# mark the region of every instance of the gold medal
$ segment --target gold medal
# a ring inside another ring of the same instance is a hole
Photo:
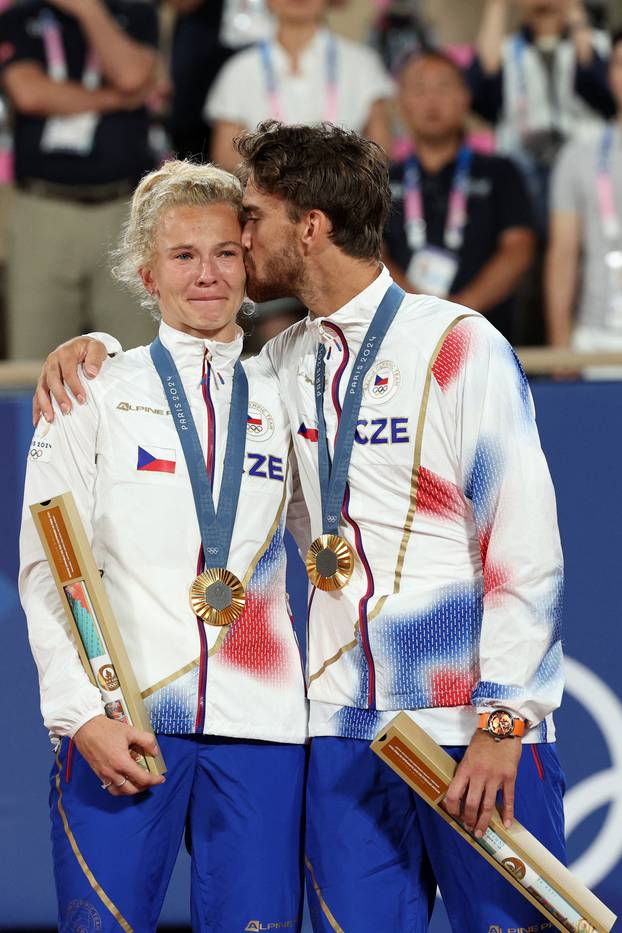
[[[340,589],[346,586],[352,575],[354,567],[354,553],[350,545],[343,537],[330,534],[324,534],[317,538],[310,547],[306,557],[306,567],[309,578],[313,585],[324,591],[330,591]]]
[[[193,612],[209,625],[218,626],[223,626],[231,624],[239,618],[245,606],[245,593],[244,586],[234,574],[223,568],[210,568],[199,575],[194,581],[190,589],[190,604]]]

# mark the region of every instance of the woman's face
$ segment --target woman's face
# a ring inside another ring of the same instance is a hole
[[[208,206],[183,206],[170,208],[160,219],[156,232],[154,255],[149,265],[139,270],[145,287],[157,299],[163,320],[171,327],[197,337],[228,341],[234,338],[236,316],[244,297],[246,280],[240,224],[236,207],[227,203],[216,203]]]
[[[268,0],[268,6],[272,14],[278,19],[293,23],[303,23],[317,21],[324,13],[327,6],[327,0]]]

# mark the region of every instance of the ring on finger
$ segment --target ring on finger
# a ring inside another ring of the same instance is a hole
[[[105,790],[111,786],[113,782],[112,781],[109,781],[101,783],[101,788]]]
[[[123,787],[126,782],[127,782],[128,778],[126,775],[121,782],[117,784],[113,785],[118,788],[119,788]]]

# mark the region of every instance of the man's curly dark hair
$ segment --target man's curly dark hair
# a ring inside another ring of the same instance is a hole
[[[329,217],[332,227],[331,238],[347,255],[364,260],[379,259],[383,230],[391,204],[387,156],[380,146],[356,133],[328,123],[316,125],[285,125],[272,120],[261,123],[254,132],[246,132],[235,138],[234,145],[243,160],[239,173],[243,181],[250,180],[259,191],[280,197],[286,202],[289,215],[294,222],[307,211],[314,209],[321,210]]]

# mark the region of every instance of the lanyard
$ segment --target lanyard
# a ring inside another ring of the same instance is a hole
[[[467,221],[468,189],[473,152],[468,146],[463,145],[459,153],[449,198],[447,217],[444,234],[444,243],[446,248],[455,251],[459,251],[464,241],[464,231]],[[427,227],[424,214],[421,187],[421,172],[417,158],[413,155],[406,162],[404,174],[404,204],[407,236],[411,249],[417,251],[425,247],[427,236]]]
[[[345,493],[358,416],[360,409],[364,380],[397,313],[405,294],[394,282],[386,292],[372,320],[355,361],[346,390],[344,403],[335,442],[333,461],[331,465],[328,449],[326,425],[324,413],[325,369],[325,347],[320,345],[317,352],[315,375],[315,393],[318,424],[318,461],[322,507],[323,534],[338,534],[338,526]]]
[[[517,118],[519,135],[524,138],[529,132],[529,96],[525,63],[525,55],[528,44],[522,33],[516,33],[512,39],[511,50],[515,65],[518,85]],[[547,70],[547,97],[549,108],[549,123],[553,129],[560,127],[558,95],[556,85],[556,78],[557,70],[555,57],[550,73]]]
[[[615,127],[611,125],[604,132],[601,143],[598,162],[597,185],[597,193],[604,233],[608,240],[617,240],[620,235],[620,225],[615,203],[611,165],[611,157],[615,136]]]
[[[203,451],[181,379],[171,355],[157,336],[150,346],[151,357],[164,389],[182,447],[190,478],[201,535],[206,568],[226,568],[237,509],[243,471],[248,410],[248,384],[246,375],[240,361],[236,362],[233,379],[226,449],[223,474],[217,509],[215,508],[210,481],[206,472]]]
[[[528,92],[524,60],[525,56],[526,41],[523,35],[519,33],[514,36],[512,44],[512,53],[515,63],[518,87],[518,120],[519,134],[523,137],[527,134],[529,127],[529,117],[528,112],[529,108],[528,97]]]
[[[56,82],[63,82],[68,80],[67,62],[62,37],[61,29],[55,16],[50,12],[43,15],[43,41],[46,55],[49,77]],[[87,89],[94,90],[99,86],[101,77],[99,61],[97,55],[93,50],[89,50],[84,67],[82,82]]]
[[[326,57],[325,61],[326,77],[326,95],[324,119],[334,124],[337,119],[337,106],[338,102],[337,85],[338,66],[337,43],[334,35],[328,33],[326,37]],[[273,45],[271,40],[263,40],[260,44],[260,49],[265,80],[265,84],[270,106],[271,117],[285,123],[285,116],[273,63]]]

